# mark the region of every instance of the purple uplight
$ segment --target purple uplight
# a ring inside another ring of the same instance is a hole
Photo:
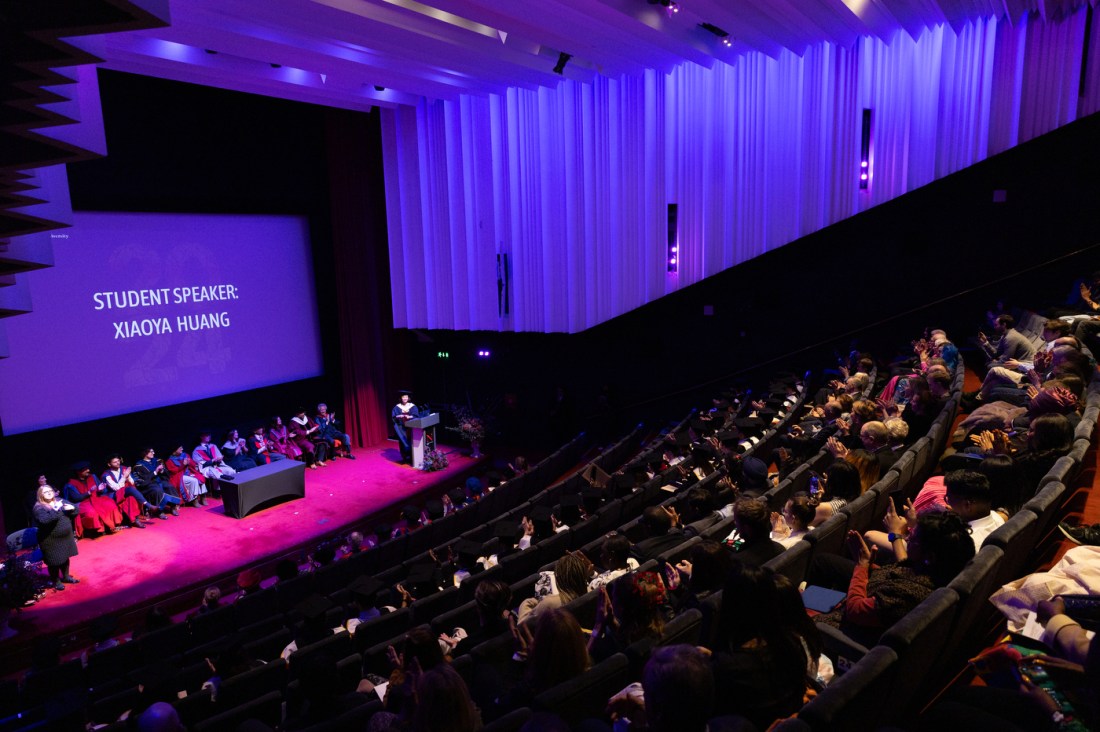
[[[868,177],[867,173],[862,173],[860,177],[861,180],[865,181],[869,178]]]

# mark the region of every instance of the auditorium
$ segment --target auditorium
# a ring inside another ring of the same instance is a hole
[[[784,0],[429,0],[2,0],[0,140],[0,512],[7,544],[0,572],[0,730],[614,730],[1034,728],[1100,729],[1100,652],[1092,639],[1100,582],[1100,501],[1096,483],[1100,272],[1100,32],[1090,0]]]

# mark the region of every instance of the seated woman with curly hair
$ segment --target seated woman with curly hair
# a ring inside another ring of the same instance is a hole
[[[901,541],[893,543],[897,564],[882,566],[873,563],[878,548],[869,546],[857,531],[848,532],[848,546],[855,559],[847,586],[847,597],[839,608],[828,613],[817,616],[815,620],[838,628],[858,642],[868,646],[875,643],[883,632],[915,608],[937,588],[946,586],[976,554],[968,523],[953,511],[928,511],[918,516],[915,527],[910,530],[907,544]],[[834,573],[846,561],[841,557],[827,557],[832,561]],[[819,575],[815,582],[822,585]],[[815,562],[814,570],[820,569]]]

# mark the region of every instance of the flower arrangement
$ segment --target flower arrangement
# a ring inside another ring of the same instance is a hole
[[[462,407],[456,407],[452,410],[458,426],[452,427],[447,427],[448,430],[458,433],[463,439],[470,443],[481,442],[485,436],[485,425],[481,418],[477,416],[469,409]]]
[[[438,450],[433,449],[425,454],[423,463],[422,470],[426,472],[431,472],[443,470],[449,466],[449,461],[446,454]]]

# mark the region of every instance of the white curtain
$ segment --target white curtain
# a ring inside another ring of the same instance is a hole
[[[1086,10],[1082,9],[1056,22],[988,20],[929,28],[915,38],[900,30],[889,42],[867,37],[850,47],[822,44],[774,58],[752,53],[708,69],[688,62],[667,73],[560,83],[556,88],[510,89],[507,93],[382,111],[394,319],[397,327],[551,332],[580,331],[1098,110],[1098,23],[1093,27],[1092,85],[1078,98]],[[871,177],[867,190],[859,190],[862,109],[872,109]],[[668,204],[678,204],[678,270],[667,272]],[[507,306],[501,309],[498,298],[499,255],[507,255]]]

